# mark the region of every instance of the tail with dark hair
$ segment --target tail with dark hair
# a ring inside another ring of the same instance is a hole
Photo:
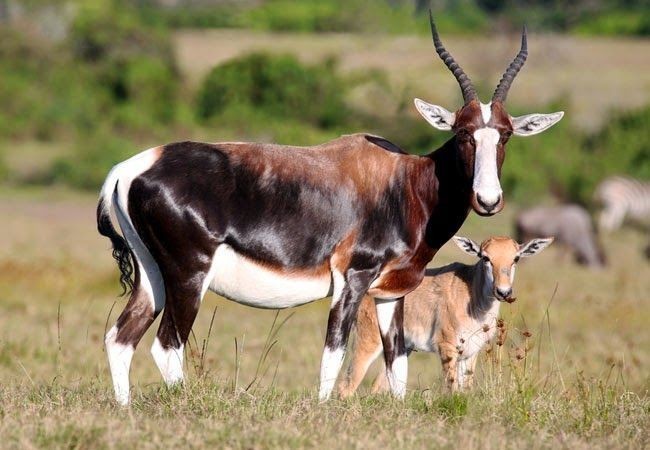
[[[97,206],[97,229],[100,234],[110,239],[113,247],[112,256],[117,262],[120,272],[120,284],[123,290],[121,296],[131,293],[134,287],[134,255],[126,240],[118,233],[113,225],[110,215],[111,199],[106,197],[106,194],[112,196],[114,192],[107,192],[106,185],[110,181],[107,179]]]
[[[104,203],[104,199],[100,198],[97,207],[97,231],[102,235],[110,239],[113,246],[113,256],[120,270],[120,284],[122,287],[122,295],[130,294],[133,289],[133,253],[124,238],[118,234],[111,220],[110,212]]]

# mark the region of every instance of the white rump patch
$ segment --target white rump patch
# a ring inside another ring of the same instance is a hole
[[[184,378],[183,371],[183,353],[184,349],[182,345],[179,349],[164,349],[160,343],[158,337],[156,337],[151,349],[151,353],[157,365],[166,384],[169,386],[182,382]]]
[[[129,374],[131,361],[134,353],[134,348],[131,344],[126,345],[115,342],[117,334],[117,329],[114,325],[105,336],[105,343],[109,365],[113,383],[116,400],[119,404],[125,406],[129,404],[130,398],[130,391]]]
[[[473,189],[476,194],[480,196],[483,201],[488,204],[494,204],[498,202],[502,194],[502,190],[499,182],[497,166],[497,146],[500,136],[496,129],[489,127],[486,127],[476,130],[473,135],[476,143],[476,151],[474,172]]]
[[[160,149],[156,147],[144,151],[119,164],[113,168],[107,179],[104,189],[113,189],[117,182],[117,200],[114,204],[114,211],[123,235],[132,250],[135,254],[140,273],[140,283],[139,287],[145,291],[151,303],[152,309],[157,312],[163,309],[166,298],[163,279],[157,264],[135,229],[128,213],[128,194],[132,181],[148,169],[157,161]],[[119,179],[113,182],[113,187],[109,186],[108,180],[114,172]],[[113,199],[113,192],[108,192],[109,197]]]
[[[331,275],[308,277],[296,274],[282,274],[269,269],[239,254],[226,244],[222,244],[216,249],[210,272],[215,274],[208,287],[213,291],[236,302],[259,308],[280,309],[297,306],[326,297],[329,293],[331,282]]]
[[[322,401],[328,400],[334,387],[343,362],[345,351],[343,348],[332,349],[325,347],[322,357],[321,366],[320,377],[319,400]]]

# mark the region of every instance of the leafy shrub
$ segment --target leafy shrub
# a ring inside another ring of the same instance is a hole
[[[137,11],[141,22],[149,25],[160,26],[166,26],[176,28],[230,28],[235,27],[239,24],[240,9],[233,4],[214,5],[201,4],[189,5],[185,3],[177,7],[161,7],[154,1],[139,0]]]
[[[77,61],[89,67],[96,84],[96,90],[103,90],[116,106],[132,104],[143,114],[153,118],[155,122],[167,123],[174,119],[176,96],[180,82],[169,38],[164,29],[142,26],[134,12],[120,2],[114,1],[84,3],[84,7],[78,12],[72,25],[69,41],[72,52]]]
[[[8,178],[9,174],[9,170],[6,163],[3,149],[0,148],[0,183],[1,183],[5,182]]]
[[[611,11],[590,17],[586,18],[575,27],[575,31],[582,34],[619,35],[625,35],[650,36],[650,10],[646,9],[624,11]]]
[[[133,144],[127,140],[119,137],[108,129],[101,129],[80,139],[77,143],[72,155],[55,161],[50,171],[51,181],[64,184],[83,189],[95,189],[101,185],[111,167],[135,153]]]
[[[213,69],[205,78],[198,94],[197,109],[199,116],[205,120],[222,113],[229,108],[249,108],[265,114],[270,117],[279,117],[294,118],[324,128],[330,128],[344,123],[348,113],[344,100],[346,88],[345,82],[337,76],[332,63],[309,67],[303,66],[295,57],[287,55],[277,56],[261,53],[255,53],[228,62]]]
[[[650,180],[650,141],[647,137],[650,129],[650,105],[635,111],[614,114],[600,132],[586,138],[583,145],[585,156],[591,167],[591,171],[585,179],[584,183],[587,189],[591,189],[600,179],[608,175],[619,174],[626,174],[641,179]]]
[[[246,25],[256,28],[278,31],[326,32],[339,31],[354,31],[358,29],[359,18],[353,1],[343,7],[342,2],[336,0],[312,2],[297,2],[289,0],[274,0],[266,2],[259,7],[246,12],[242,21]]]

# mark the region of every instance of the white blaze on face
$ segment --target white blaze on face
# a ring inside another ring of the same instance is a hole
[[[489,127],[484,127],[475,131],[473,135],[476,145],[473,187],[474,192],[480,197],[482,202],[491,205],[497,203],[502,195],[502,191],[498,177],[497,162],[497,146],[500,136],[496,129]]]

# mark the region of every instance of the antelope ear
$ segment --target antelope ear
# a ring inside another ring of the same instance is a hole
[[[531,136],[542,132],[557,123],[564,116],[564,111],[547,114],[541,114],[537,113],[515,117],[510,117],[513,124],[513,134],[520,136]]]
[[[453,239],[457,246],[466,253],[470,255],[479,257],[480,253],[480,246],[472,240],[465,237],[455,236],[451,239]]]
[[[415,97],[414,103],[418,111],[422,116],[426,120],[434,127],[440,130],[451,130],[455,120],[455,114],[440,106],[430,104]]]
[[[534,239],[525,244],[521,245],[517,254],[518,256],[523,257],[529,257],[535,255],[539,253],[553,242],[555,238],[551,237],[549,238],[542,238]]]

